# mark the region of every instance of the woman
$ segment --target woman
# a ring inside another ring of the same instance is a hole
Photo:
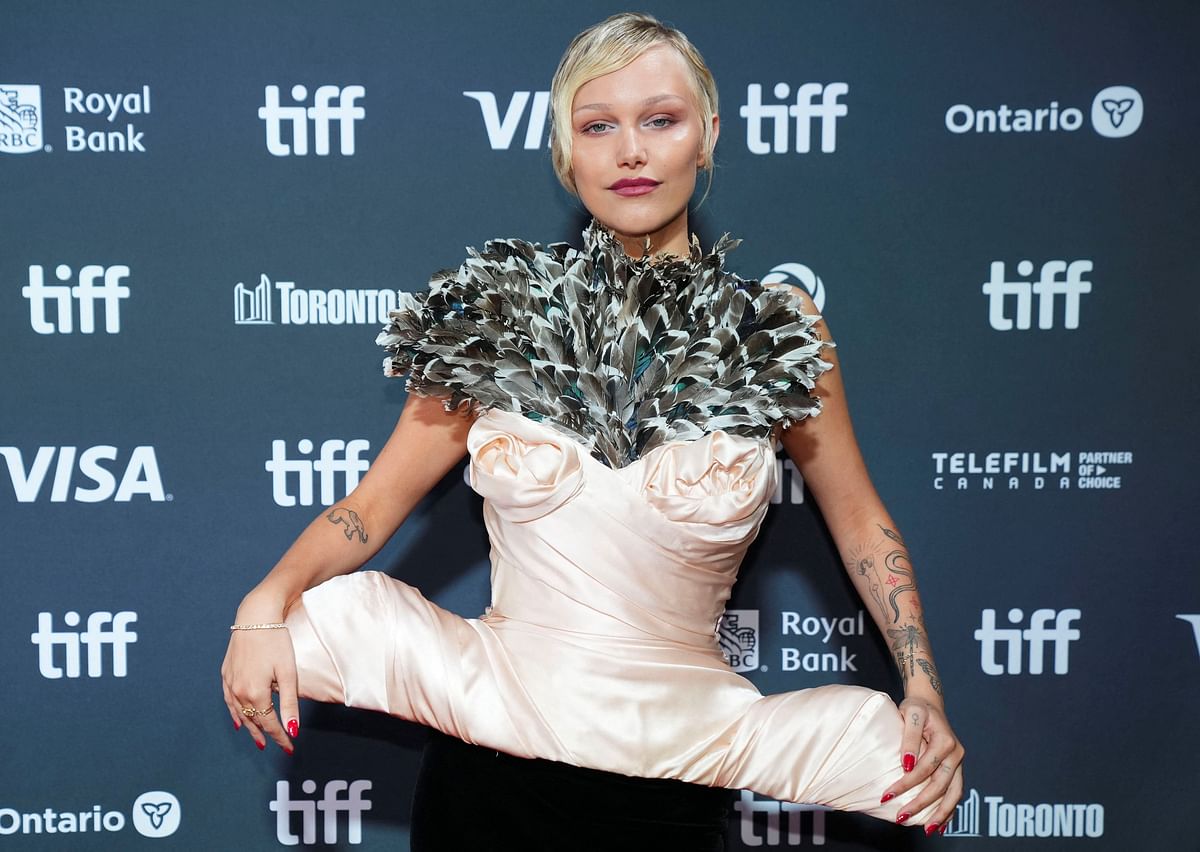
[[[868,478],[851,426],[827,327],[799,288],[765,288],[724,271],[723,255],[737,243],[723,239],[707,256],[688,235],[688,208],[699,170],[710,171],[719,128],[715,83],[685,36],[644,15],[616,15],[575,37],[552,82],[551,148],[557,174],[595,218],[584,235],[584,251],[498,239],[406,301],[380,339],[391,354],[384,367],[412,391],[393,434],[354,493],[311,524],[239,608],[222,674],[228,710],[262,749],[270,736],[290,754],[298,729],[298,695],[390,712],[495,751],[622,775],[756,791],[775,798],[815,802],[943,832],[962,791],[962,746],[949,728],[906,548]],[[857,589],[896,656],[906,693],[898,709],[885,694],[844,684],[765,697],[723,663],[713,626],[774,491],[776,439],[795,462],[822,512]],[[472,487],[482,495],[493,548],[493,604],[480,619],[461,619],[430,604],[412,588],[371,571],[347,576],[375,553],[424,495],[469,452]],[[280,691],[279,719],[271,703],[272,684]]]

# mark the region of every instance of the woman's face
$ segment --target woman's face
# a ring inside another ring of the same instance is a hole
[[[643,235],[651,235],[653,252],[666,251],[685,256],[688,252],[687,206],[695,187],[697,171],[704,161],[701,118],[684,58],[668,44],[650,48],[627,66],[587,82],[575,94],[572,105],[572,166],[577,192],[590,213],[617,234],[631,255],[640,256]],[[714,115],[713,142],[719,129]]]

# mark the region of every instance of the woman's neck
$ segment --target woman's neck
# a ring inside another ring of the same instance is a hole
[[[615,238],[620,241],[627,255],[632,258],[641,258],[645,256],[654,256],[665,253],[682,258],[690,257],[690,245],[687,227],[687,216],[685,212],[660,229],[649,234],[633,235],[612,231]],[[649,249],[647,252],[647,236],[649,240]]]

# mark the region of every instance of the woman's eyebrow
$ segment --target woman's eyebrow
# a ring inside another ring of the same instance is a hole
[[[680,96],[673,94],[661,94],[647,98],[642,102],[642,106],[645,106],[666,100],[673,99],[684,100]],[[607,110],[612,108],[612,105],[607,103],[592,103],[579,106],[573,110],[573,114],[587,110]]]

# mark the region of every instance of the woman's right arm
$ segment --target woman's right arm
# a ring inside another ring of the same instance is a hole
[[[303,592],[332,577],[354,571],[371,558],[393,534],[420,500],[463,458],[472,417],[464,410],[445,412],[442,399],[410,394],[394,431],[358,485],[347,497],[313,520],[261,582],[245,596],[237,612],[235,624],[281,623]],[[270,703],[273,682],[280,691],[280,715],[287,722],[288,732],[274,716],[256,716],[246,728],[259,747],[264,749],[266,733],[290,754],[292,747],[288,734],[298,730],[298,707],[294,657],[286,630],[233,631],[221,671],[226,700],[236,728],[245,722],[241,707],[266,708]]]

